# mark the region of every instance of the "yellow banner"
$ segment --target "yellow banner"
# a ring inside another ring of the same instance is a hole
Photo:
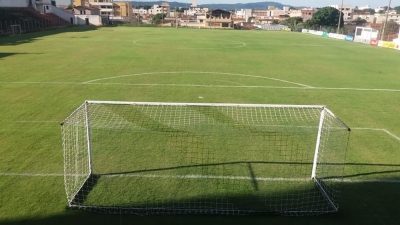
[[[390,42],[384,41],[382,43],[382,47],[393,49],[396,49],[396,44],[394,42]]]

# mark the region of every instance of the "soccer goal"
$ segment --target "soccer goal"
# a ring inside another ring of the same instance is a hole
[[[19,25],[10,25],[10,35],[13,36],[17,34],[20,35],[21,33],[21,26]]]
[[[62,135],[64,155],[64,170],[65,188],[69,207],[107,213],[154,214],[227,214],[232,215],[262,214],[311,215],[338,211],[340,190],[350,129],[329,110],[322,106],[288,105],[233,104],[170,103],[87,101],[62,122]]]

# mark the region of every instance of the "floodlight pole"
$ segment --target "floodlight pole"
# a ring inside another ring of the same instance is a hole
[[[341,2],[340,10],[338,11],[340,11],[339,15],[339,19],[337,31],[337,34],[339,34],[340,27],[342,15],[343,4],[343,0]]]
[[[384,37],[386,26],[388,19],[389,9],[390,11],[391,0],[389,0],[388,9],[387,7],[386,16],[385,23],[384,23],[382,31],[381,40],[382,42],[384,39]]]

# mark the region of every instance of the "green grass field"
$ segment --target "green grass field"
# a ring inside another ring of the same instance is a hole
[[[0,224],[152,224],[169,223],[180,224],[195,223],[263,224],[267,223],[294,224],[397,224],[400,219],[400,121],[396,118],[400,110],[400,67],[398,63],[399,51],[385,49],[296,33],[220,30],[174,29],[113,27],[95,28],[76,27],[71,28],[0,38]],[[63,161],[60,122],[86,100],[233,103],[325,105],[352,128],[345,169],[345,182],[341,188],[340,213],[313,217],[267,217],[259,216],[241,217],[219,216],[151,216],[105,215],[66,209],[66,198],[63,176]]]

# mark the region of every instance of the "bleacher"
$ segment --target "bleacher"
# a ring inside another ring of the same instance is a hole
[[[277,31],[288,30],[289,28],[288,26],[276,24],[263,24],[259,26],[261,28],[259,29],[270,31]]]
[[[28,32],[42,30],[51,29],[53,28],[70,26],[70,23],[51,13],[41,13],[37,11],[32,7],[20,8],[0,8],[0,35],[10,35],[10,26],[15,25],[19,25],[22,32]]]

